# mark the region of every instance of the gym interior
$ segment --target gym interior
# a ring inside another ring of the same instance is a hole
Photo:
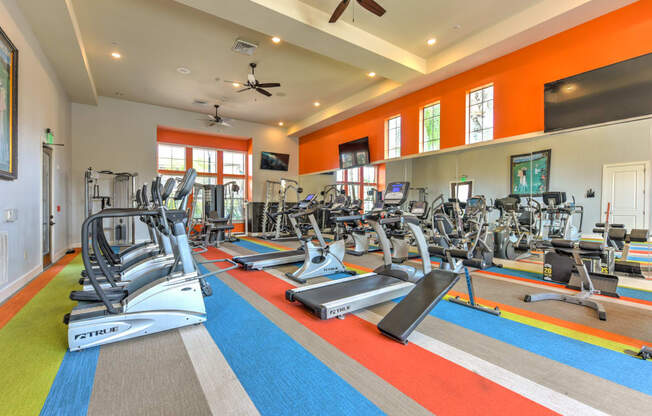
[[[0,415],[544,415],[652,415],[652,243],[650,237],[652,123],[652,0],[401,0],[0,0]]]

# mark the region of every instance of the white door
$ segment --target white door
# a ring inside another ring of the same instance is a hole
[[[611,165],[605,165],[603,169],[602,204],[602,220],[604,220],[607,209],[607,204],[611,203],[609,223],[624,224],[628,230],[636,228],[647,228],[646,195],[647,186],[646,181],[646,162]]]

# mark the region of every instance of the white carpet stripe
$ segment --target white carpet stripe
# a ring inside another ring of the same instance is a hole
[[[451,346],[419,332],[415,330],[409,338],[410,342],[423,348],[514,392],[554,411],[566,415],[607,415],[607,414],[581,402],[528,379],[494,364]],[[375,325],[383,318],[377,314],[367,310],[356,312],[355,315]],[[296,282],[292,281],[282,273],[274,269],[265,269],[266,272],[294,286],[298,286]],[[230,255],[235,255],[235,252],[224,248],[220,249]]]
[[[212,413],[217,416],[238,415],[259,415],[258,411],[208,332],[203,325],[197,325],[182,328],[179,330],[205,396]]]

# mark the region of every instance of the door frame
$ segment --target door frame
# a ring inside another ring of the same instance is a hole
[[[644,218],[645,228],[650,228],[650,182],[651,178],[650,165],[650,160],[646,161],[640,161],[619,163],[605,164],[603,165],[601,191],[600,214],[600,221],[604,221],[605,209],[605,191],[604,187],[606,178],[606,171],[608,168],[621,167],[636,165],[644,165],[645,188],[644,189]]]
[[[49,198],[48,202],[50,216],[53,217],[54,213],[52,205],[53,197],[53,173],[54,153],[51,147],[44,145],[43,144],[42,149],[41,168],[43,169],[45,154],[49,154],[50,162],[49,166],[50,170],[48,177],[49,179]],[[53,226],[49,225],[49,251],[48,255],[42,255],[42,265],[44,269],[48,268],[54,263],[53,242]],[[45,207],[41,204],[41,226],[42,228],[45,221],[51,222],[53,218],[43,218],[43,212]],[[41,201],[43,201],[43,189],[45,184],[41,183]],[[49,262],[46,262],[46,257],[49,256]],[[43,170],[41,173],[41,179],[43,176]],[[43,230],[41,230],[41,236],[43,236]],[[42,251],[42,240],[41,242],[41,253]]]

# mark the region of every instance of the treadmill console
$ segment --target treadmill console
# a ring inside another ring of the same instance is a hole
[[[410,214],[417,216],[421,216],[425,213],[427,206],[427,202],[423,201],[412,201],[410,210]]]
[[[384,206],[399,206],[403,204],[406,200],[408,195],[409,187],[410,186],[409,182],[394,182],[387,185],[384,196],[383,200]]]
[[[315,194],[308,194],[298,205],[299,210],[300,209],[305,209],[309,207],[316,201],[315,196]]]
[[[548,207],[553,208],[561,205],[566,202],[566,193],[564,192],[554,191],[556,192],[547,192],[543,193],[542,197],[543,201]]]

